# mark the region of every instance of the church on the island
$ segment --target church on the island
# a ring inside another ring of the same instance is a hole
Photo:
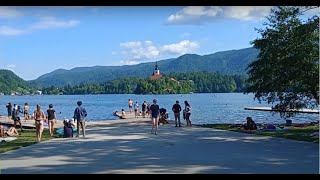
[[[155,69],[152,76],[150,76],[150,79],[154,80],[159,79],[163,76],[160,74],[160,71],[157,64],[157,60],[156,62]]]

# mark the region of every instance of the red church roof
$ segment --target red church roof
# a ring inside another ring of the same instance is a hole
[[[155,74],[151,76],[150,75],[150,79],[155,80],[155,79],[159,79],[163,76],[160,74]]]

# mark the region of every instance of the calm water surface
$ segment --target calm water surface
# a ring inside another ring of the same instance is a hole
[[[154,98],[158,100],[159,106],[165,108],[169,111],[169,118],[174,119],[171,109],[176,100],[180,100],[180,105],[184,108],[183,100],[188,100],[192,108],[192,112],[191,119],[194,124],[219,123],[242,123],[247,116],[251,116],[257,123],[283,123],[286,121],[280,118],[278,113],[274,114],[270,112],[244,110],[244,107],[255,106],[268,107],[272,106],[253,100],[253,94],[246,95],[239,93],[210,93],[206,94],[186,94],[164,95],[136,95],[132,94],[98,95],[64,95],[22,96],[0,96],[0,115],[6,115],[6,110],[5,106],[7,102],[15,103],[23,107],[24,103],[29,102],[31,112],[35,111],[36,104],[40,104],[44,110],[48,109],[48,105],[52,103],[59,119],[66,117],[71,119],[77,101],[81,99],[88,112],[88,120],[93,121],[103,120],[107,119],[112,120],[117,120],[111,113],[115,111],[119,111],[123,108],[128,112],[128,98],[138,102],[141,109],[141,105],[144,100],[151,103]],[[293,122],[300,123],[314,121],[319,119],[319,114],[298,114],[296,117],[292,118]]]

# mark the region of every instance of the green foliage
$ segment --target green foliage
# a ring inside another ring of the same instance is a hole
[[[24,129],[24,131],[18,133],[21,133],[21,135],[17,136],[17,139],[13,141],[2,143],[1,142],[0,149],[0,154],[5,152],[17,149],[28,146],[38,143],[37,141],[36,134],[36,130],[34,129]],[[52,138],[50,135],[48,130],[44,130],[43,132],[41,141],[44,141],[52,139]],[[17,130],[19,131],[19,129]]]
[[[252,43],[260,52],[256,60],[249,64],[248,69],[249,75],[247,93],[254,93],[256,98],[260,101],[266,101],[269,103],[274,103],[282,109],[289,108],[300,108],[307,107],[312,108],[319,104],[319,16],[314,16],[305,21],[301,21],[301,14],[306,10],[302,7],[278,7],[272,9],[271,13],[268,17],[269,22],[264,24],[267,28],[263,29],[259,29],[258,32],[261,33],[261,37],[256,39]],[[280,116],[285,117],[295,115],[282,112]]]
[[[10,95],[11,93],[28,94],[32,94],[34,91],[34,89],[30,88],[27,82],[22,79],[12,72],[13,71],[7,70],[0,70],[0,93],[5,93],[3,94]]]
[[[114,80],[102,83],[92,83],[86,84],[82,83],[75,86],[67,85],[61,88],[59,88],[52,86],[48,88],[43,88],[42,90],[44,94],[67,94],[71,95],[76,94],[145,94],[184,94],[192,92],[200,93],[223,92],[240,92],[244,90],[245,76],[237,75],[233,76],[227,75],[222,75],[218,73],[200,72],[192,72],[190,73],[172,73],[157,80],[152,80],[148,78],[132,77],[123,78],[119,78]]]
[[[310,134],[317,132],[319,132],[319,127],[320,126],[316,125],[301,127],[288,126],[288,131],[284,132],[273,132],[253,131],[245,131],[238,128],[232,126],[232,124],[203,124],[205,125],[201,125],[201,127],[212,128],[226,130],[239,132],[259,135],[276,137],[290,139],[301,141],[313,142],[314,143],[319,143],[319,138],[317,137],[310,136]]]
[[[177,58],[158,61],[158,63],[161,74],[188,72],[202,71],[213,72],[218,72],[222,74],[245,74],[245,70],[248,64],[256,58],[258,51],[253,48],[248,48],[244,49],[226,51],[202,56],[194,54],[186,54]],[[72,86],[78,85],[81,83],[103,83],[115,79],[127,77],[131,76],[145,78],[152,74],[155,66],[155,62],[151,62],[147,63],[143,63],[135,65],[125,66],[104,66],[84,67],[80,67],[68,70],[59,69],[47,74],[41,76],[35,80],[29,82],[36,87],[49,87],[52,85],[56,87],[62,87],[69,84]]]

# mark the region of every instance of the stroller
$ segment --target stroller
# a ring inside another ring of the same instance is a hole
[[[164,124],[168,124],[169,123],[167,119],[169,118],[167,110],[164,108],[160,108],[160,111],[159,124],[161,123]]]

